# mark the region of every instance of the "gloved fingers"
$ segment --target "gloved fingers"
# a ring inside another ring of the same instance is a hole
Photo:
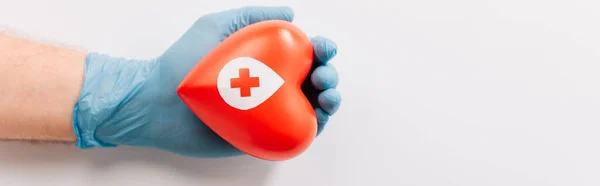
[[[341,102],[341,95],[337,90],[333,89],[327,89],[319,94],[317,98],[318,103],[321,109],[322,109],[330,115],[331,115],[335,114],[340,106]]]
[[[336,56],[337,52],[337,47],[336,43],[329,39],[321,36],[316,36],[311,38],[311,41],[314,49],[315,61],[319,65],[324,64],[328,62],[334,57]]]
[[[235,32],[251,24],[257,23],[262,21],[273,20],[281,20],[285,21],[292,22],[294,18],[294,13],[292,9],[288,7],[264,7],[248,6],[250,7],[245,7],[237,9],[233,17],[230,29],[230,34]]]
[[[313,72],[311,76],[311,81],[315,89],[320,90],[324,90],[332,88],[336,88],[339,82],[339,77],[337,72],[335,68],[330,64],[325,64],[327,65],[318,66]]]
[[[317,136],[322,132],[325,126],[329,119],[330,115],[326,112],[323,110],[319,108],[316,108],[315,110],[317,121],[318,126],[317,131]]]
[[[241,9],[241,17],[248,19],[248,25],[262,21],[271,20],[281,20],[285,21],[292,22],[294,18],[294,14],[293,10],[289,7],[246,7]]]

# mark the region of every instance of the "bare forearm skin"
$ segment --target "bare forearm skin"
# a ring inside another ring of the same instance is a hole
[[[9,140],[46,141],[73,143],[76,139],[72,124],[72,117],[73,107],[77,100],[83,83],[84,64],[87,53],[74,50],[37,43],[29,40],[0,33],[0,140]]]

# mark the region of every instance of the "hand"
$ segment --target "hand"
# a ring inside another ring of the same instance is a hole
[[[81,95],[74,109],[74,126],[78,139],[76,145],[81,148],[102,147],[114,147],[118,145],[127,145],[157,148],[185,156],[198,157],[225,157],[243,154],[213,132],[189,110],[176,93],[176,88],[192,68],[208,53],[223,40],[236,31],[250,24],[267,20],[279,20],[292,21],[294,15],[291,9],[284,7],[246,7],[210,14],[199,18],[184,35],[161,56],[152,60],[130,60],[92,53],[87,56],[84,84]],[[338,75],[335,69],[327,62],[336,55],[336,45],[331,41],[322,37],[312,37],[315,55],[314,66],[302,87],[306,95],[311,101],[316,112],[318,120],[318,135],[322,130],[330,116],[336,112],[340,104],[341,95],[334,89],[338,83]]]

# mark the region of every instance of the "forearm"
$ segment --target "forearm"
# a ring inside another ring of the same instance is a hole
[[[23,140],[73,142],[77,139],[73,131],[72,120],[73,107],[77,100],[83,83],[84,65],[86,53],[58,47],[36,43],[25,39],[14,37],[0,33],[0,140]]]

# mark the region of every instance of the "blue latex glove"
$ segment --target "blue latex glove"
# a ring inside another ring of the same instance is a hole
[[[131,60],[94,53],[89,54],[85,63],[85,77],[81,95],[74,108],[74,125],[77,138],[76,146],[84,149],[94,147],[114,147],[120,145],[139,146],[157,148],[185,156],[198,157],[225,157],[243,154],[213,132],[189,110],[176,93],[176,88],[197,62],[223,40],[236,31],[250,24],[266,20],[279,20],[292,21],[294,15],[292,9],[285,7],[244,7],[206,15],[197,20],[188,31],[161,56],[151,60]],[[334,89],[338,83],[338,75],[335,69],[327,63],[336,53],[336,45],[331,41],[322,37],[312,38],[315,54],[314,67],[303,86],[303,90],[312,103],[317,115],[320,133],[330,117],[339,107],[341,99],[340,94]]]

